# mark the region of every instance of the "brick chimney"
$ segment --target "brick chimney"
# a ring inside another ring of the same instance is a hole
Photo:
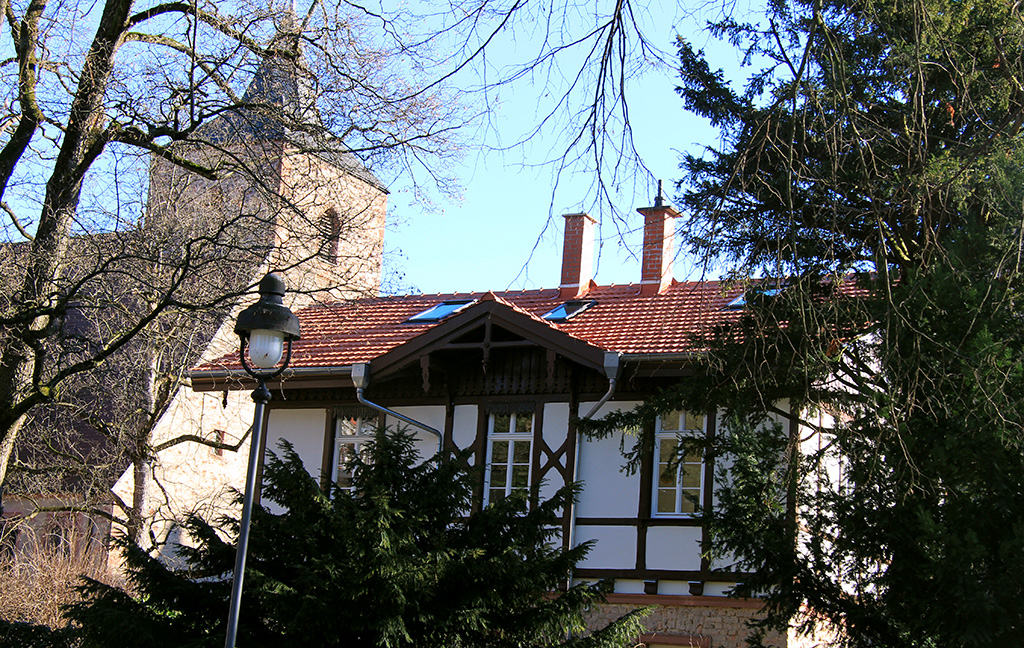
[[[565,223],[562,266],[559,293],[559,299],[573,299],[586,293],[589,289],[592,278],[592,268],[594,241],[594,228],[596,221],[586,213],[564,214]]]
[[[641,274],[641,295],[659,294],[672,284],[673,278],[674,237],[675,218],[681,215],[670,206],[666,205],[663,197],[661,181],[659,179],[657,196],[653,207],[641,208],[636,211],[644,216],[644,235]]]

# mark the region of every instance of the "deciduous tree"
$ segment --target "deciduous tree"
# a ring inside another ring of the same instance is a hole
[[[550,126],[568,135],[554,168],[580,164],[597,173],[600,196],[635,168],[625,91],[629,79],[658,61],[660,54],[644,35],[630,2],[576,6],[574,0],[548,5],[470,0],[439,12],[314,1],[298,16],[271,2],[149,2],[114,0],[88,4],[26,0],[0,3],[9,26],[3,38],[10,55],[3,69],[7,81],[0,139],[0,205],[5,215],[4,289],[0,295],[0,485],[6,484],[11,455],[28,418],[47,419],[39,406],[72,406],[96,427],[103,419],[83,408],[78,394],[108,387],[72,385],[77,375],[89,373],[129,351],[148,360],[176,355],[132,341],[178,327],[158,321],[227,312],[256,278],[249,272],[267,251],[257,235],[284,213],[303,214],[302,206],[275,184],[268,150],[250,141],[243,147],[224,130],[269,132],[289,150],[329,157],[342,151],[389,178],[402,172],[451,190],[447,161],[477,134],[466,127],[487,127],[487,105],[522,82],[555,87],[566,77],[576,80],[546,98],[556,100],[538,113],[538,128],[516,146]],[[143,209],[154,201],[145,177],[151,163],[187,183],[207,182],[224,188],[224,198],[204,218],[172,219]],[[285,111],[268,96],[244,92],[262,64],[275,58],[293,62],[316,103]],[[178,356],[133,383],[154,386],[132,412],[130,426],[159,414],[164,382],[179,374]],[[538,46],[508,66],[495,66],[489,52],[497,41],[528,38]],[[257,214],[239,197],[242,183],[277,206]],[[133,432],[121,448],[145,466],[148,439]]]

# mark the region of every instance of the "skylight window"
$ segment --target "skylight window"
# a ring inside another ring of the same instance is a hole
[[[783,286],[768,288],[752,288],[745,291],[727,304],[725,310],[739,310],[745,308],[748,302],[759,297],[774,297],[779,295],[785,287]]]
[[[460,300],[447,300],[435,305],[428,309],[410,317],[406,322],[422,322],[439,321],[468,307],[477,301],[469,298]]]
[[[542,319],[549,321],[564,321],[568,320],[589,308],[595,304],[597,300],[570,300],[549,311],[542,316]]]

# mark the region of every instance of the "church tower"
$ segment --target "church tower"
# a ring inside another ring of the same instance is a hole
[[[207,179],[160,158],[151,165],[147,227],[160,230],[168,248],[176,249],[175,240],[210,241],[211,254],[225,260],[217,278],[229,289],[255,282],[268,270],[283,274],[295,307],[314,302],[377,295],[380,286],[384,231],[388,193],[382,182],[323,125],[317,105],[317,79],[309,71],[300,48],[292,14],[287,13],[240,103],[198,129],[194,143],[180,145],[183,157],[215,171],[217,179]]]
[[[178,164],[155,156],[151,162],[144,238],[172,281],[182,262],[188,263],[191,284],[179,290],[200,304],[206,294],[214,304],[225,295],[238,295],[272,270],[284,276],[292,309],[315,303],[377,295],[380,288],[383,242],[388,192],[382,182],[324,127],[317,105],[317,81],[304,62],[290,15],[286,17],[240,99],[233,99],[189,138],[171,148]],[[227,488],[243,486],[254,405],[246,392],[201,393],[178,387],[149,435],[159,454],[138,490],[132,468],[123,473],[113,490],[124,502],[140,501],[139,510],[155,537],[173,539],[177,525],[190,511],[232,511],[233,497]],[[233,329],[237,313],[247,302],[243,299],[204,311],[183,341],[192,347],[185,366],[237,352],[239,343]],[[228,450],[176,439],[197,439],[237,446]]]

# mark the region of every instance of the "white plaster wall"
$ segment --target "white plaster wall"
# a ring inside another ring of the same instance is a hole
[[[801,443],[801,451],[806,455],[811,455],[819,457],[819,469],[816,474],[811,476],[819,489],[830,490],[842,487],[844,478],[842,459],[837,452],[832,449],[834,435],[818,430],[830,430],[836,426],[836,417],[831,413],[820,407],[807,411],[800,418],[811,423],[816,427],[801,425],[799,432]]]
[[[411,425],[391,416],[386,416],[386,426],[397,428],[406,427],[410,433],[414,434],[417,440],[415,446],[421,460],[426,461],[437,453],[439,445],[438,437],[427,431]],[[417,407],[397,407],[392,409],[400,414],[429,426],[443,434],[446,410],[445,406],[421,406]]]
[[[473,445],[476,438],[479,409],[477,405],[462,405],[454,407],[453,420],[453,440],[457,447],[461,449],[466,449]],[[476,457],[472,455],[469,460],[471,465],[475,465]]]
[[[719,503],[718,495],[721,488],[727,483],[727,472],[733,463],[730,457],[716,457],[715,462],[715,469],[713,479],[713,487],[712,498],[713,506],[717,507]],[[732,554],[716,552],[710,565],[711,569],[725,569],[737,562]],[[716,416],[716,436],[720,438],[730,433],[722,413],[718,412]],[[705,594],[711,595],[706,586]]]
[[[716,487],[721,484],[724,477],[724,471],[728,470],[732,464],[731,458],[727,457],[717,457],[715,460],[715,468],[714,479]],[[715,420],[716,425],[715,430],[716,438],[722,439],[729,435],[729,431],[725,424],[725,420],[722,412],[717,412]],[[717,506],[717,487],[713,493],[713,504]]]
[[[622,468],[626,464],[620,448],[622,432],[604,439],[594,440],[581,436],[578,447],[577,479],[583,482],[583,489],[576,510],[576,517],[612,517],[635,518],[638,510],[640,481],[638,472],[628,476]],[[603,407],[594,418],[598,418],[615,409],[631,409],[639,403],[625,402]],[[626,435],[625,446],[628,450],[636,444],[636,438]],[[593,403],[581,403],[580,414],[586,414],[593,407]]]
[[[688,581],[681,581],[659,580],[658,585],[657,593],[664,595],[690,595]]]
[[[700,549],[701,531],[700,527],[650,527],[647,531],[647,568],[652,569],[700,570]]]
[[[704,589],[704,596],[727,596],[730,590],[734,588],[736,584],[731,582],[706,582]]]
[[[633,579],[615,579],[614,584],[614,592],[617,593],[640,594],[644,594],[644,581]]]
[[[578,564],[578,568],[627,569],[634,569],[636,565],[636,528],[632,526],[588,526],[576,527],[576,543],[581,544],[589,540],[596,540],[588,556]]]
[[[153,536],[160,540],[190,513],[198,513],[209,521],[233,510],[233,497],[230,488],[242,490],[249,451],[248,433],[252,424],[254,406],[248,391],[229,391],[226,400],[223,392],[195,392],[184,386],[176,392],[167,408],[154,427],[151,438],[154,446],[170,444],[156,456],[143,498],[142,518],[146,520],[143,537]],[[134,474],[130,465],[111,489],[126,504],[131,505],[135,488]],[[217,430],[224,432],[223,441],[228,444],[239,444],[237,450],[224,449],[219,454],[211,447],[191,441],[180,441],[186,437],[196,437],[211,441],[217,441]],[[121,517],[125,513],[115,505],[113,513]]]
[[[266,451],[281,455],[279,441],[286,440],[292,444],[294,450],[302,461],[304,468],[319,482],[322,470],[323,446],[327,412],[323,409],[279,409],[270,411],[267,428]],[[285,510],[275,503],[264,499],[260,502],[272,513],[280,513]]]
[[[307,471],[318,480],[321,476],[327,411],[318,407],[317,409],[274,409],[270,411],[266,447],[267,453],[273,452],[280,455],[279,442],[285,440],[292,444]]]

